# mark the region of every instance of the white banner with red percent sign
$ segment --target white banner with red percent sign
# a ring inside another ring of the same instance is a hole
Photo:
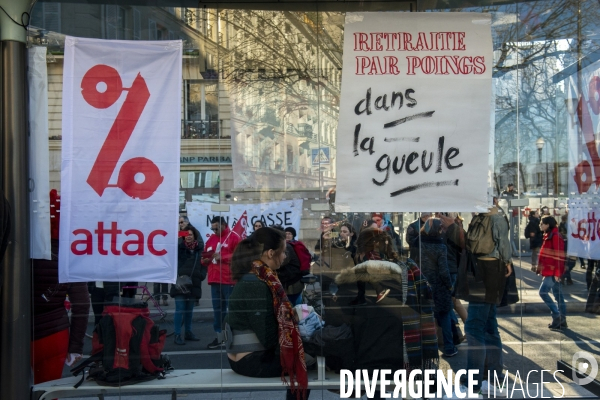
[[[566,102],[568,111],[569,163],[568,184],[569,195],[568,228],[568,254],[582,258],[600,260],[600,158],[597,138],[600,132],[600,62],[596,62],[581,70],[581,85],[577,81],[577,73],[569,77]]]
[[[336,211],[372,211],[374,202],[380,212],[422,211],[487,211],[490,163],[489,158],[489,140],[492,130],[492,55],[491,18],[490,14],[448,13],[361,12],[345,14],[342,85],[337,141],[337,186]]]
[[[61,206],[59,282],[109,281],[134,282],[176,282],[177,261],[181,113],[182,41],[126,41],[89,39],[66,37],[63,80]]]
[[[253,223],[261,220],[264,226],[280,225],[284,228],[289,227],[293,227],[299,234],[302,214],[303,199],[296,199],[271,202],[248,204],[235,203],[230,205],[230,212],[211,212],[211,203],[193,202],[186,203],[187,215],[192,225],[199,230],[205,243],[212,233],[210,220],[214,217],[222,216],[227,221],[229,228],[235,227],[240,218],[242,221],[242,226],[238,225],[236,232],[243,238],[243,234],[240,233],[243,225],[246,229],[246,235],[250,235],[253,231]]]

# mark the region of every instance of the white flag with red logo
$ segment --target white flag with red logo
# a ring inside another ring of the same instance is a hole
[[[177,256],[179,190],[179,169],[181,117],[182,41],[129,41],[103,40],[66,37],[63,80],[61,202],[59,282],[108,281],[135,282],[176,282]]]
[[[232,229],[232,231],[238,234],[241,239],[245,239],[247,236],[246,232],[247,226],[247,213],[245,210],[242,215],[238,221],[237,221]]]

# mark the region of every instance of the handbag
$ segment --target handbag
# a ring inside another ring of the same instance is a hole
[[[182,293],[185,294],[191,293],[190,292],[193,286],[193,282],[191,277],[187,275],[181,275],[177,277],[176,282],[176,289]],[[198,258],[198,254],[196,251],[196,254],[194,262],[194,266],[192,270],[191,275],[193,275]]]

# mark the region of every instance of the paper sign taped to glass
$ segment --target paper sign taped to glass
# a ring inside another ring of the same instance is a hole
[[[482,211],[488,206],[489,137],[492,130],[492,53],[491,20],[488,14],[458,13],[387,13],[347,13],[345,22],[341,102],[337,135],[337,188],[336,211],[344,212],[351,211],[359,212],[371,210],[375,200],[378,210],[386,212],[419,211]]]

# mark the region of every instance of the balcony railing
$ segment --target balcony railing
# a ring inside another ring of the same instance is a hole
[[[212,120],[213,121],[205,120],[182,120],[182,126],[181,139],[216,139],[220,137],[219,122]]]

